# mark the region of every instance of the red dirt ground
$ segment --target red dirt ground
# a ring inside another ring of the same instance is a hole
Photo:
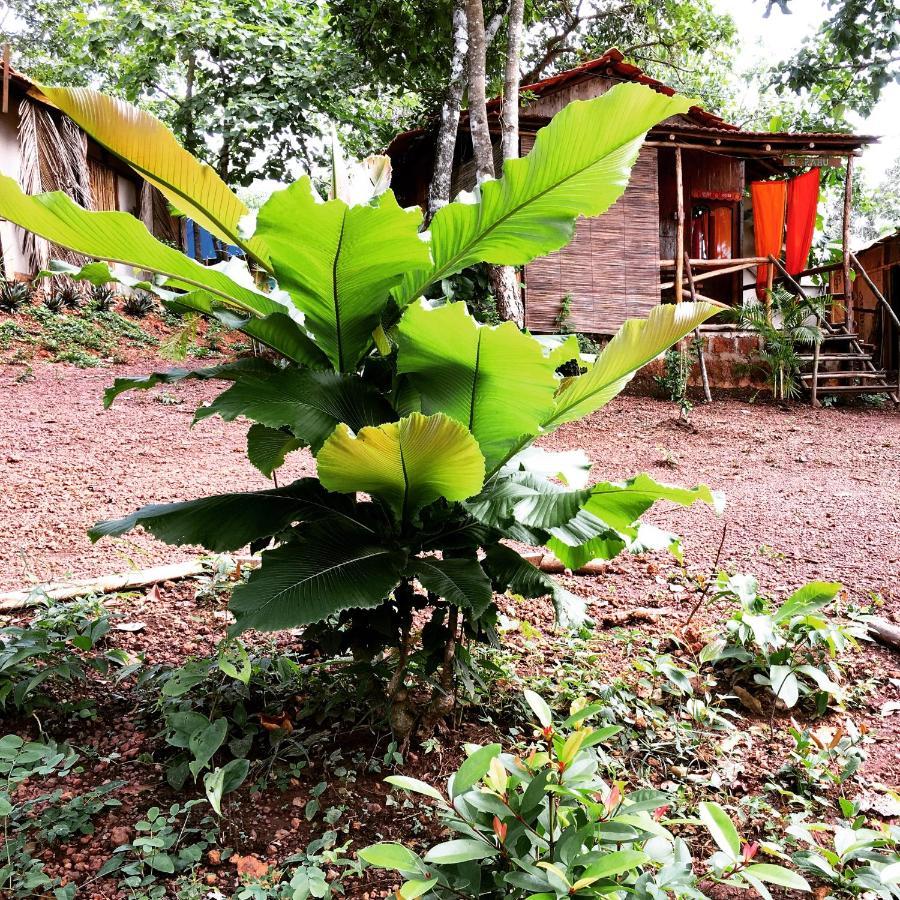
[[[693,428],[680,427],[672,404],[628,395],[585,422],[569,426],[544,441],[549,448],[584,447],[595,461],[595,478],[620,478],[643,470],[672,483],[706,483],[727,493],[728,505],[722,518],[703,508],[653,510],[650,520],[683,533],[688,566],[697,573],[710,571],[724,526],[728,527],[720,566],[754,573],[775,594],[816,577],[843,581],[853,598],[865,603],[880,593],[886,614],[900,621],[900,414],[894,409],[790,410],[728,398],[693,411]],[[216,385],[191,383],[121,396],[111,411],[102,411],[102,390],[117,375],[149,370],[149,366],[91,370],[44,364],[26,381],[20,368],[0,367],[0,389],[6,399],[6,415],[0,422],[0,590],[67,575],[88,576],[187,558],[188,549],[166,547],[141,534],[90,545],[83,530],[95,520],[122,515],[147,502],[176,500],[215,491],[253,489],[267,484],[244,458],[244,425],[209,419],[188,430],[195,405],[216,395]],[[65,785],[71,790],[115,776],[126,779],[122,808],[104,816],[95,835],[46,856],[50,869],[81,881],[125,838],[141,809],[169,798],[159,766],[143,759],[155,742],[124,689],[99,683],[91,688],[100,708],[98,719],[63,723],[67,739],[98,754],[88,771]],[[694,603],[694,588],[668,582],[676,567],[666,557],[618,558],[601,577],[564,577],[567,587],[589,598],[603,648],[595,679],[628,669],[630,644],[608,641],[608,620],[636,605],[675,609],[680,616],[633,622],[645,636],[664,637]],[[128,600],[123,615],[146,623],[141,632],[111,632],[116,647],[146,655],[147,663],[180,663],[189,655],[211,653],[222,631],[221,611],[194,596],[196,584],[183,582]],[[297,817],[325,772],[318,760],[282,793],[251,794],[239,805],[240,851],[276,861],[303,847],[318,826]],[[863,783],[898,785],[897,715],[882,719],[882,703],[899,698],[900,668],[896,654],[874,646],[852,658],[847,668],[851,682],[880,676],[877,691],[861,698],[850,715],[871,730]],[[411,840],[412,814],[386,816],[383,773],[361,776],[349,798],[336,781],[324,799],[347,804],[355,847],[379,839]],[[513,630],[503,640],[517,655],[517,667],[553,678],[559,654],[546,602],[500,599],[506,614],[536,624],[543,634],[536,642]],[[754,738],[730,793],[757,792],[760,773],[775,771],[788,750],[783,726],[770,736],[765,724],[746,717],[740,727]],[[410,751],[404,772],[440,782],[458,761],[460,741],[479,739],[481,725],[471,721],[442,737],[443,750],[432,756]],[[371,872],[348,890],[348,898],[386,896],[393,877]],[[201,872],[209,884],[234,887],[233,866],[205,864]],[[312,472],[312,460],[297,452],[282,472],[282,481]],[[104,899],[121,896],[106,882],[88,896]],[[722,610],[703,608],[698,623],[715,623]],[[122,755],[112,771],[104,760],[113,748]],[[296,639],[283,632],[274,639],[283,648]],[[25,732],[30,721],[11,724]]]
[[[691,429],[678,425],[673,405],[645,397],[625,396],[591,418],[566,427],[543,442],[548,448],[583,447],[595,462],[594,477],[611,480],[646,470],[658,479],[683,484],[705,483],[724,492],[729,502],[721,519],[704,508],[655,510],[648,519],[682,533],[688,562],[705,570],[711,567],[723,526],[728,525],[721,565],[754,573],[772,589],[793,586],[813,578],[840,580],[858,600],[879,592],[893,612],[900,613],[900,413],[894,408],[784,409],[765,403],[726,399],[694,409]],[[245,425],[210,418],[190,429],[194,407],[216,395],[217,385],[196,382],[122,395],[108,412],[102,411],[102,391],[116,375],[150,370],[150,366],[83,370],[60,365],[36,365],[32,378],[22,381],[20,368],[0,366],[0,386],[7,414],[0,420],[0,589],[67,576],[89,576],[186,558],[185,549],[165,547],[148,537],[131,535],[90,546],[84,530],[97,519],[118,517],[145,503],[175,501],[212,492],[263,488],[268,483],[244,458]],[[597,584],[599,592],[639,590],[642,601],[648,601],[646,579],[634,584],[627,574],[636,564],[625,559],[622,574]],[[304,453],[295,453],[281,472],[283,482],[311,472],[311,459]]]

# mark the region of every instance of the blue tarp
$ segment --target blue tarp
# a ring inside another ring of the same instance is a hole
[[[242,255],[242,251],[235,245],[226,245],[221,241],[217,239],[207,230],[190,219],[185,219],[185,253],[190,257],[204,261],[217,260],[224,254],[229,256]],[[195,252],[195,236],[199,232],[199,254]]]

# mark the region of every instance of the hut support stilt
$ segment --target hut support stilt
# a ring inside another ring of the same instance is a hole
[[[845,172],[842,245],[843,245],[842,268],[844,292],[845,321],[848,332],[854,332],[854,313],[852,299],[850,234],[853,172],[853,157],[848,155]]]
[[[676,303],[681,303],[683,298],[683,271],[685,251],[684,246],[685,219],[683,189],[682,158],[680,147],[675,147],[675,154],[676,195],[677,199],[676,214],[676,238],[674,294]]]

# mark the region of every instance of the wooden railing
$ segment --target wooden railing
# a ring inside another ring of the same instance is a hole
[[[897,344],[897,353],[895,361],[898,367],[897,380],[898,400],[900,400],[900,319],[891,306],[872,280],[854,253],[850,252],[849,257],[852,265],[862,277],[878,301],[882,305],[888,316],[894,322]]]

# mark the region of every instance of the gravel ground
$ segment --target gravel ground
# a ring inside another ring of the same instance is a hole
[[[703,482],[724,492],[729,502],[721,518],[703,508],[653,510],[647,519],[683,534],[688,564],[707,570],[713,563],[723,527],[727,527],[721,562],[731,568],[753,572],[774,590],[817,578],[841,580],[858,600],[878,592],[894,614],[900,609],[900,413],[895,408],[784,409],[765,403],[726,399],[694,409],[691,428],[679,425],[672,405],[645,397],[623,396],[592,418],[566,427],[543,441],[548,448],[584,447],[595,462],[594,478],[615,479],[646,470],[660,480],[684,484]],[[244,457],[245,425],[211,418],[189,428],[194,407],[216,395],[217,385],[196,382],[122,395],[108,412],[102,409],[101,393],[114,376],[150,370],[149,365],[91,371],[44,363],[22,382],[20,368],[0,367],[0,388],[7,399],[7,415],[0,420],[0,587],[11,589],[52,578],[88,576],[185,559],[187,550],[167,547],[142,534],[90,544],[84,530],[96,520],[120,516],[145,503],[174,501],[212,492],[259,489],[268,484]],[[647,596],[646,569],[627,559],[595,589]],[[310,472],[313,464],[305,452],[292,454],[281,474],[283,482]]]

